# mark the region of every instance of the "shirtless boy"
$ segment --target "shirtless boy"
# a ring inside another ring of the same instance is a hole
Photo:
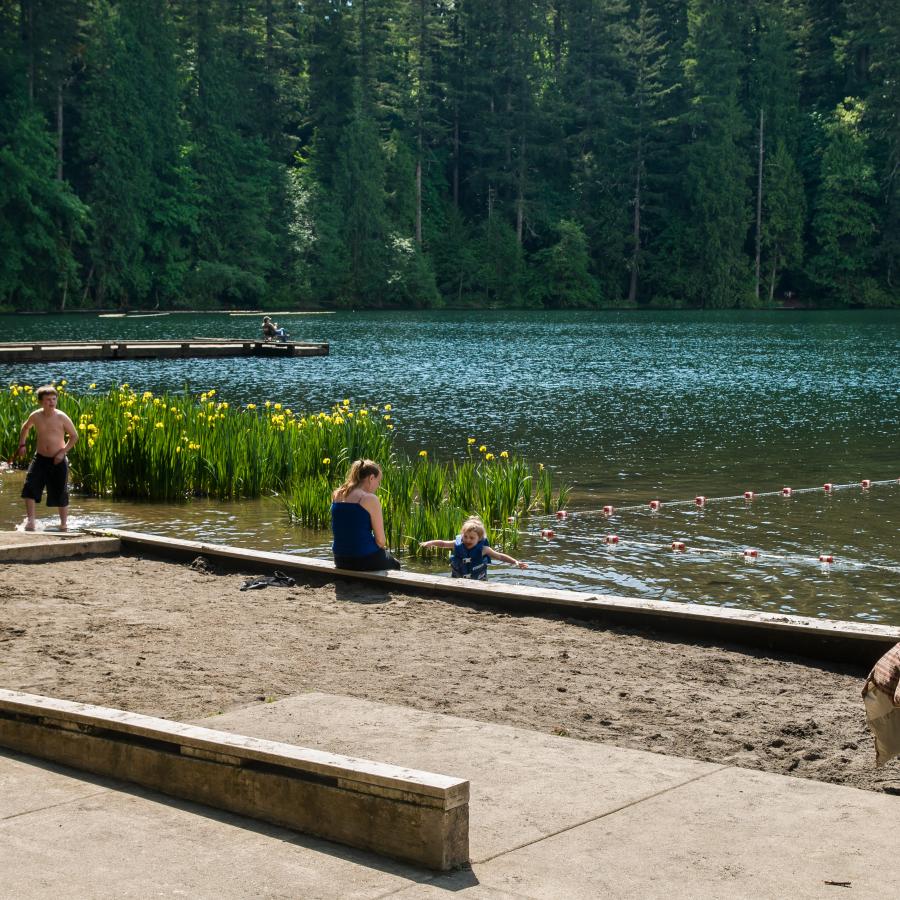
[[[67,452],[77,443],[79,436],[70,418],[63,412],[57,409],[58,395],[56,388],[50,384],[39,388],[35,393],[42,407],[32,412],[21,428],[17,453],[20,457],[25,455],[27,434],[33,427],[37,435],[36,453],[29,467],[21,496],[25,500],[26,512],[25,531],[35,531],[35,506],[41,499],[45,485],[47,490],[47,506],[58,506],[61,531],[67,531],[69,497],[67,484],[68,470]]]

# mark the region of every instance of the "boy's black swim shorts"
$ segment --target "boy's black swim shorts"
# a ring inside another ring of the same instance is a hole
[[[47,506],[56,507],[69,507],[69,497],[67,480],[68,472],[68,460],[64,458],[59,464],[54,463],[54,458],[35,454],[27,472],[21,495],[22,499],[31,499],[40,504],[45,485],[47,492]]]

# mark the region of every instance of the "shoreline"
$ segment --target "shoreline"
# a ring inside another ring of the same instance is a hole
[[[439,312],[559,312],[563,313],[648,312],[664,312],[707,313],[720,311],[701,307],[641,305],[624,305],[537,310],[530,306],[487,306],[473,305],[446,305],[428,308],[412,307],[379,307],[345,308],[306,307],[288,310],[254,309],[183,309],[129,308],[127,312],[119,308],[76,309],[60,310],[30,310],[0,309],[0,315],[30,316],[91,315],[118,315],[136,317],[149,314],[164,315],[278,315],[351,313],[368,312],[379,313],[418,312],[428,313]],[[802,312],[807,313],[844,311],[855,312],[872,312],[897,311],[897,306],[865,306],[765,305],[761,306],[733,307],[727,311],[740,313],[771,312]]]
[[[860,693],[867,670],[864,665],[832,664],[715,641],[695,640],[633,627],[603,625],[558,615],[517,614],[413,593],[396,588],[309,574],[294,587],[240,592],[243,582],[258,572],[235,574],[198,561],[186,566],[149,557],[133,556],[5,565],[0,577],[6,598],[0,620],[0,683],[2,687],[177,719],[199,719],[232,709],[311,691],[333,693],[649,751],[900,794],[900,769],[896,761],[877,771]]]

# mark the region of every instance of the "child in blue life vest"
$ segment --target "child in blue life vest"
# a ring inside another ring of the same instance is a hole
[[[487,576],[487,567],[491,559],[495,559],[515,565],[522,569],[528,568],[527,563],[518,561],[514,558],[491,547],[486,537],[485,527],[480,517],[472,516],[463,523],[460,533],[454,541],[442,540],[431,540],[423,542],[419,546],[448,549],[452,551],[450,559],[451,577],[458,578],[470,578],[476,580],[485,580]]]

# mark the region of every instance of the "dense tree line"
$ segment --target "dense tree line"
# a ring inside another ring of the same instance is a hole
[[[0,0],[0,307],[11,309],[258,307],[292,305],[339,307],[531,306],[556,308],[635,305],[722,307],[766,305],[791,295],[818,304],[877,306],[900,305],[900,4],[875,0],[18,0]]]

